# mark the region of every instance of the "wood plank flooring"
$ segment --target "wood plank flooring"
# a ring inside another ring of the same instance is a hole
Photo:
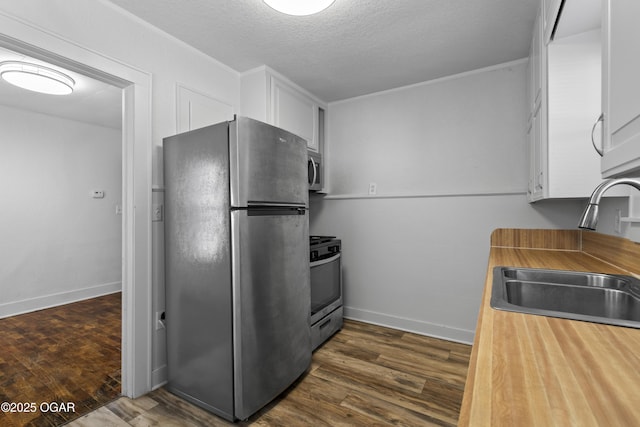
[[[16,316],[0,319],[0,402],[11,402],[16,412],[8,412],[5,407],[0,412],[0,427],[43,426],[57,426],[92,411],[117,398],[121,393],[121,293],[100,297]],[[73,404],[73,410],[53,410],[46,406],[40,407],[53,402]],[[24,411],[24,402],[29,404],[28,411]]]
[[[314,353],[311,368],[302,378],[281,396],[247,421],[236,424],[242,426],[383,426],[387,425],[418,426],[456,426],[458,418],[470,355],[471,347],[464,345],[353,321],[345,321],[344,328]],[[232,424],[190,404],[161,388],[135,400],[123,397],[69,424],[73,427],[98,427],[108,425],[116,427],[145,426],[228,426]]]

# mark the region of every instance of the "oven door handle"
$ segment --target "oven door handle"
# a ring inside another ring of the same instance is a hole
[[[342,253],[338,253],[333,256],[329,258],[311,262],[310,265],[311,268],[323,265],[334,261],[340,258]]]

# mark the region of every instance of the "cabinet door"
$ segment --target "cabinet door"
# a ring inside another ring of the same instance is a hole
[[[535,21],[530,53],[528,74],[529,82],[529,106],[530,110],[527,133],[527,137],[529,145],[529,157],[530,161],[528,198],[531,202],[545,198],[546,178],[546,152],[547,144],[546,105],[547,101],[546,74],[546,48],[542,39],[542,23],[543,18],[540,13]]]
[[[536,104],[540,102],[542,96],[543,84],[543,67],[542,56],[543,48],[541,30],[542,32],[541,23],[541,16],[539,15],[534,24],[534,30],[531,45],[530,59],[531,63],[531,74],[532,84],[531,92],[532,96],[531,101],[530,108],[535,109]]]
[[[180,133],[204,127],[224,121],[232,120],[234,115],[234,110],[233,106],[222,102],[214,98],[194,91],[178,84],[177,89],[177,132]]]
[[[305,95],[275,78],[272,78],[271,82],[272,94],[271,100],[272,104],[273,124],[276,126],[293,133],[305,139],[309,148],[318,152],[318,105]]]
[[[601,165],[601,170],[604,177],[634,174],[640,173],[640,52],[637,45],[640,38],[640,27],[637,21],[640,14],[640,0],[603,0],[603,18],[603,81],[604,143],[604,154]]]
[[[539,200],[545,197],[545,179],[546,163],[545,159],[546,151],[546,141],[544,137],[545,128],[542,114],[542,102],[537,104],[533,113],[528,134],[529,142],[530,166],[529,191],[529,201],[534,201]]]

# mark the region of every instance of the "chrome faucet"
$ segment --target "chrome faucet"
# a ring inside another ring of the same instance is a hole
[[[624,178],[620,178],[616,179],[610,179],[603,182],[596,187],[589,200],[589,203],[584,212],[577,227],[585,229],[595,230],[598,218],[599,204],[603,193],[613,186],[623,184],[632,186],[639,190],[640,190],[640,179]]]

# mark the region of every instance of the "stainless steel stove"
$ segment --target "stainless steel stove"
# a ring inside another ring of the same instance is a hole
[[[343,296],[341,268],[341,240],[333,236],[310,236],[311,297],[311,323],[312,349],[314,350],[343,327]]]

